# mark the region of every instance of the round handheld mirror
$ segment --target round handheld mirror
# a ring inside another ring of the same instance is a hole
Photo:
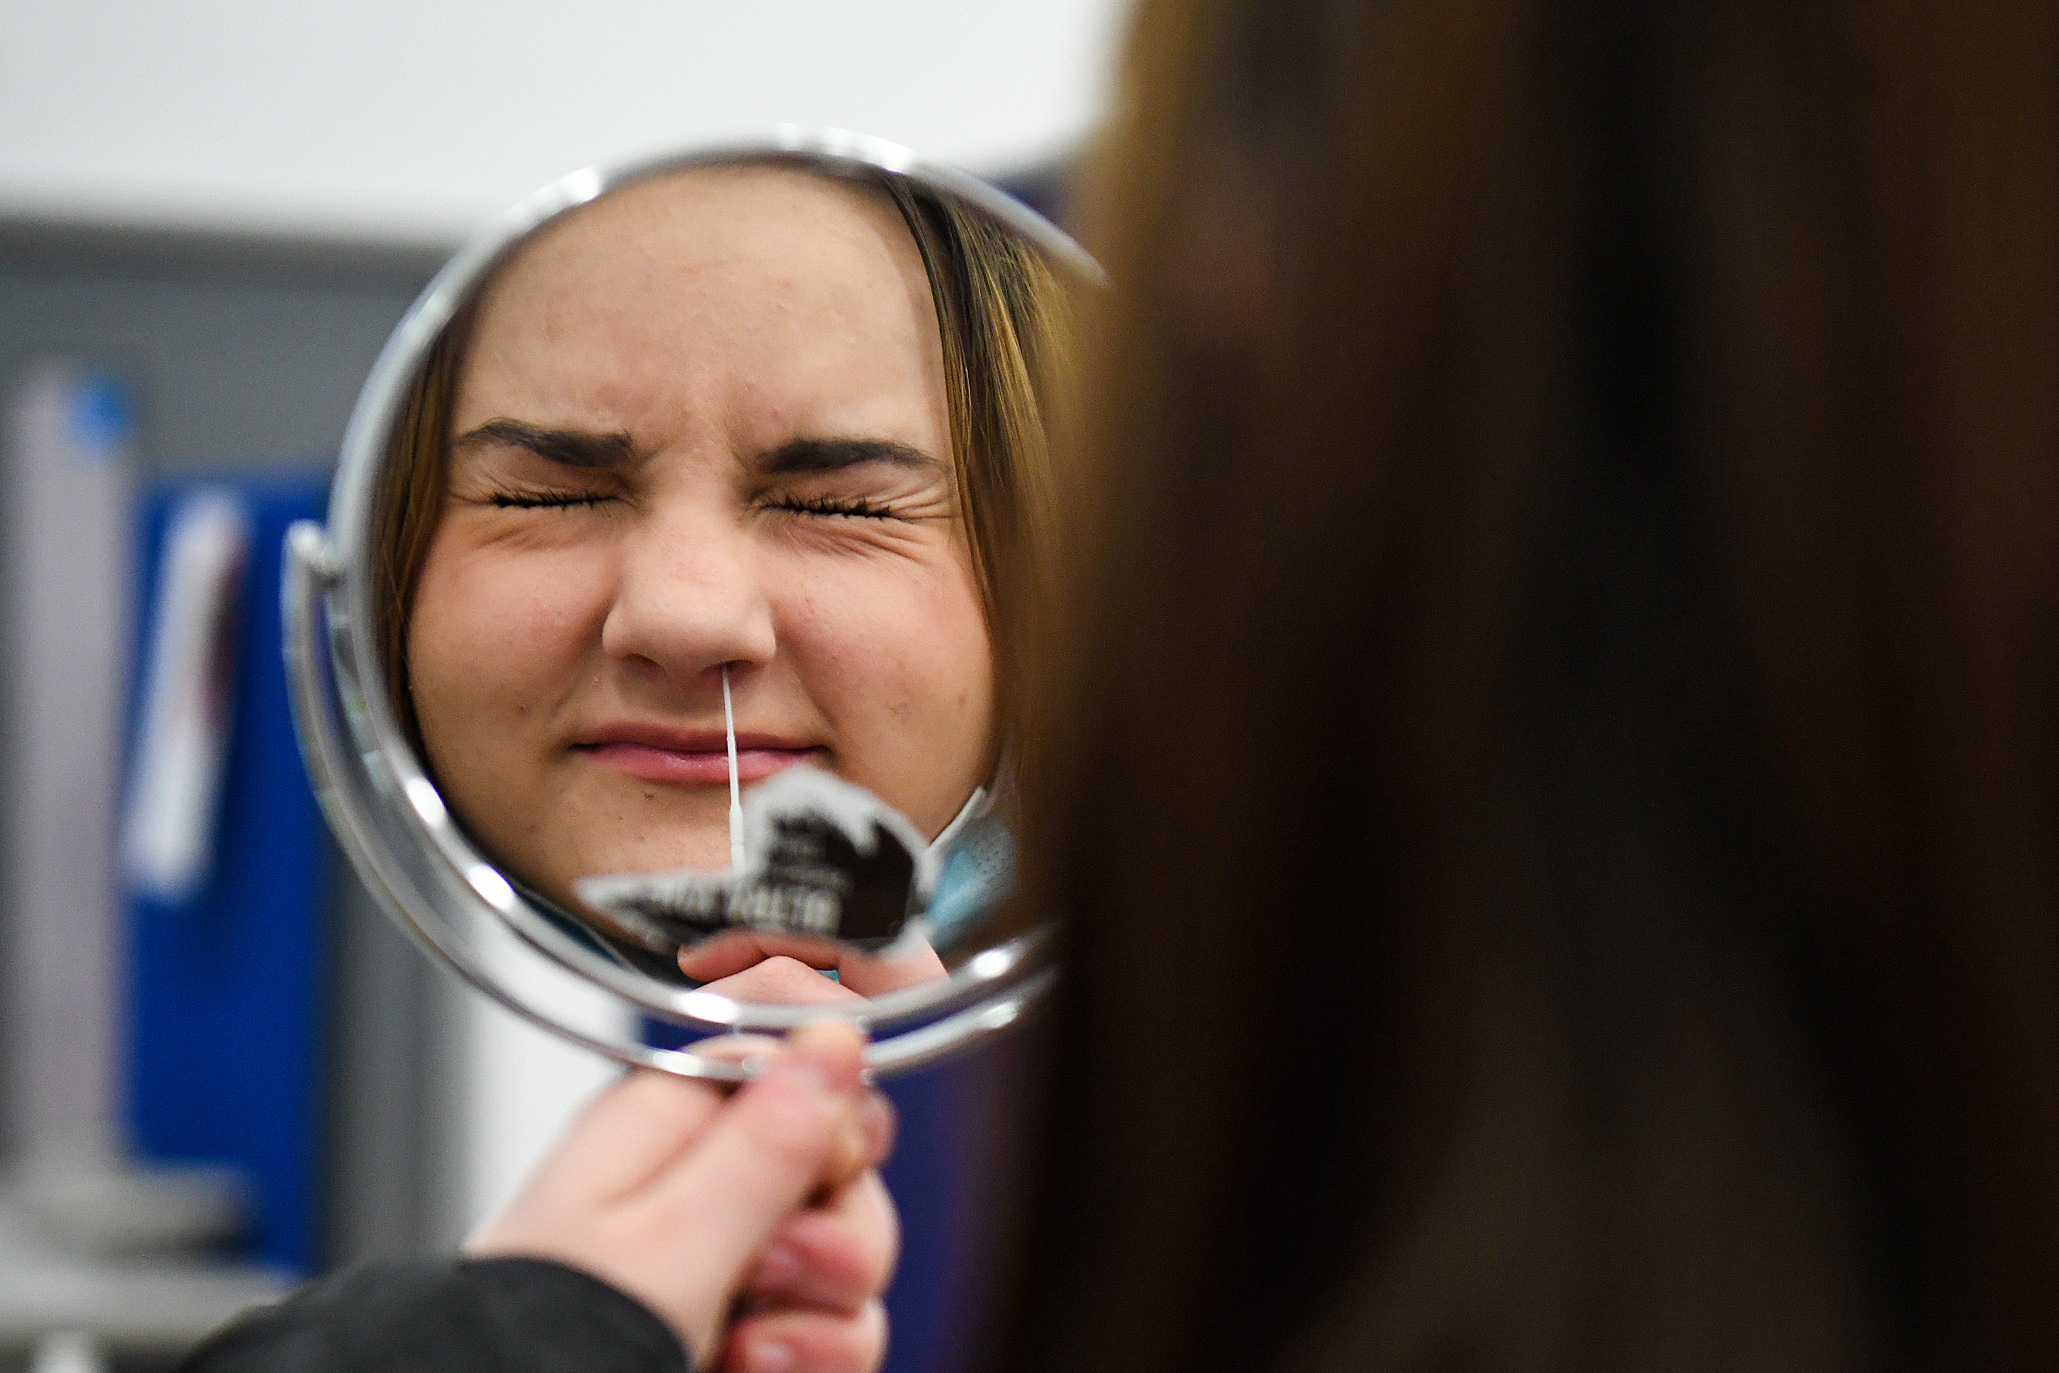
[[[333,829],[382,906],[456,972],[527,1019],[620,1060],[692,1076],[738,1079],[751,1071],[735,1040],[839,1014],[867,1028],[876,1072],[920,1066],[1010,1022],[1051,980],[1044,929],[1002,929],[992,916],[1011,869],[1003,638],[1016,630],[1047,485],[1042,388],[1075,290],[1099,270],[1060,230],[992,186],[874,139],[794,132],[757,145],[698,150],[561,179],[513,208],[451,261],[400,324],[368,379],[347,431],[326,529],[303,523],[288,536],[287,641],[302,744]]]

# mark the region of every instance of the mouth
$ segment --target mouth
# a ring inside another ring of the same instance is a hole
[[[595,764],[643,781],[680,786],[726,786],[730,775],[726,736],[723,731],[685,730],[638,724],[611,724],[584,732],[572,744],[573,753]],[[755,782],[795,765],[821,761],[828,749],[801,739],[765,733],[739,731],[736,737],[738,782]]]

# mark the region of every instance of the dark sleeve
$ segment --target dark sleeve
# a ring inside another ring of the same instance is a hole
[[[206,1341],[179,1365],[176,1373],[492,1373],[689,1373],[691,1361],[671,1329],[639,1302],[594,1277],[553,1262],[519,1257],[472,1261],[379,1265],[341,1273],[312,1285],[282,1303],[247,1314]]]

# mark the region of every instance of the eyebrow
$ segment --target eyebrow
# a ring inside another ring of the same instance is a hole
[[[495,419],[473,429],[453,440],[453,450],[492,444],[500,444],[525,449],[548,460],[575,468],[594,469],[624,466],[637,457],[633,440],[626,432],[609,433],[545,427],[507,419]]]
[[[868,463],[879,462],[906,468],[939,468],[943,465],[938,459],[918,448],[892,440],[845,438],[803,438],[790,441],[761,455],[756,464],[765,475],[789,475],[833,471]]]
[[[478,426],[452,441],[454,450],[498,443],[527,450],[544,458],[576,468],[599,469],[627,465],[637,457],[633,439],[625,432],[607,433],[540,426],[509,419],[496,419]],[[892,440],[848,438],[803,438],[790,441],[762,454],[755,464],[765,475],[791,475],[835,471],[874,462],[919,469],[943,467],[937,458],[911,445]]]

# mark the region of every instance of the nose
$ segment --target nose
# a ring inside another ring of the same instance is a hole
[[[724,664],[765,665],[776,649],[774,617],[756,550],[744,529],[712,512],[665,510],[646,513],[621,539],[614,597],[602,622],[602,651],[637,676],[693,688],[705,688],[715,683]]]

